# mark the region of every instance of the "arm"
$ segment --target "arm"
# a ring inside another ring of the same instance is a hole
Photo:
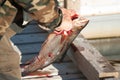
[[[57,1],[58,0],[14,0],[15,3],[21,6],[24,10],[28,12],[33,19],[37,21],[40,25],[43,25],[39,27],[41,27],[48,30],[51,29],[49,30],[54,30],[54,28],[59,31],[60,30],[67,30],[67,31],[71,29],[73,25],[72,19],[71,19],[76,13],[75,11],[66,9],[64,8],[59,8]],[[42,27],[43,26],[45,27]]]
[[[0,41],[1,39],[6,32],[9,27],[13,21],[14,17],[15,16],[17,11],[15,7],[12,6],[9,2],[4,0],[0,0]]]
[[[57,0],[14,0],[14,2],[22,7],[25,11],[29,13],[31,17],[35,20],[41,25],[51,29],[53,29],[58,26],[61,22],[62,18],[61,20],[62,16],[62,13],[60,9],[59,10],[57,3],[58,5]]]

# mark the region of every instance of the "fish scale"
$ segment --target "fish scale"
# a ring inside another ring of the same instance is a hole
[[[71,30],[67,31],[64,30],[59,32],[59,31],[54,30],[53,32],[49,34],[47,38],[44,42],[38,56],[27,65],[24,66],[22,72],[22,74],[23,76],[28,74],[29,73],[33,72],[39,69],[42,69],[54,62],[55,60],[63,55],[69,47],[71,43],[77,36],[80,32],[87,24],[90,21],[85,18],[81,17],[78,18],[73,20],[74,25]],[[76,15],[75,16],[76,18]],[[73,16],[72,17],[73,19]]]

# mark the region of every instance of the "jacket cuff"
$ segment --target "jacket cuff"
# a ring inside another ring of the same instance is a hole
[[[39,23],[41,26],[40,27],[45,29],[46,27],[46,30],[52,30],[52,31],[61,24],[62,20],[62,12],[60,8],[58,11],[59,16],[58,14],[58,17],[51,22],[49,23],[40,23],[39,21]]]

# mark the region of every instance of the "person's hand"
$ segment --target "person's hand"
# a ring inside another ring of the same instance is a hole
[[[68,31],[72,29],[73,25],[73,19],[77,18],[78,16],[78,15],[74,10],[64,9],[66,8],[61,8],[63,15],[62,21],[59,27],[55,28],[56,31],[64,31],[62,30],[67,31]]]

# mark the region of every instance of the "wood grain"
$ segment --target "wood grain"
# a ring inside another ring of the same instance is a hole
[[[80,34],[74,41],[72,45],[72,50],[73,48],[74,53],[71,54],[74,56],[74,62],[75,60],[80,71],[82,71],[84,75],[89,79],[87,80],[99,80],[100,78],[111,77],[118,77],[118,73],[109,62],[106,58],[102,56],[98,50],[94,48],[91,44],[90,45],[86,39],[84,39]],[[68,54],[69,56],[69,53]]]

